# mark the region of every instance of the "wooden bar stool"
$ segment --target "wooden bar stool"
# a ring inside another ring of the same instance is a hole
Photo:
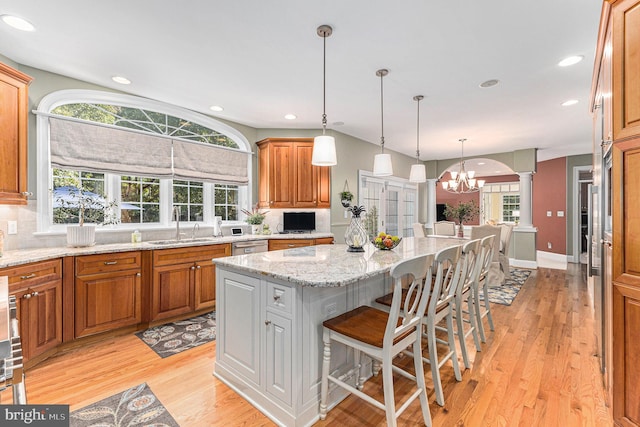
[[[321,388],[320,418],[325,420],[327,409],[328,385],[329,381],[343,388],[376,407],[386,411],[387,426],[397,426],[397,419],[415,399],[419,398],[425,425],[430,427],[432,423],[427,398],[422,359],[421,334],[422,321],[430,294],[430,287],[424,283],[431,283],[431,266],[433,262],[433,255],[424,255],[399,262],[392,267],[390,274],[393,284],[393,296],[390,311],[386,312],[369,306],[361,306],[353,310],[323,322],[323,339],[324,345]],[[330,374],[331,350],[331,342],[337,342],[354,349],[354,360],[360,372],[356,375],[355,386]],[[361,379],[366,377],[362,371],[362,358],[363,353],[382,363],[382,374],[384,402],[380,402],[362,391]],[[416,390],[396,408],[393,381],[393,371],[416,382]],[[393,365],[393,359],[411,345],[415,375]],[[410,283],[403,293],[403,283]]]
[[[427,340],[429,357],[422,357],[423,361],[430,364],[436,397],[436,402],[441,406],[445,406],[440,374],[440,369],[447,361],[451,360],[456,380],[461,382],[462,378],[457,356],[453,323],[453,306],[455,293],[460,282],[463,278],[463,262],[461,262],[461,246],[454,246],[440,251],[435,255],[433,269],[436,273],[435,278],[432,283],[431,297],[428,303],[423,320],[424,329],[422,336]],[[390,294],[374,300],[380,305],[390,305]],[[437,344],[443,344],[448,346],[448,352],[440,358],[438,354]],[[447,335],[447,341],[436,337],[436,330],[445,331]],[[446,329],[437,325],[443,320],[447,323]]]

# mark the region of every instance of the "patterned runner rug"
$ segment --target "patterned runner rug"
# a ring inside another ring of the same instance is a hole
[[[75,411],[70,414],[70,427],[109,426],[154,426],[179,427],[179,425],[153,393],[145,382],[144,383]]]
[[[502,286],[492,287],[488,287],[489,301],[493,303],[505,305],[511,305],[521,288],[531,274],[531,270],[510,267],[510,278],[507,278]],[[483,299],[482,291],[479,299]]]
[[[215,340],[216,336],[216,330],[215,311],[203,315],[180,321],[170,323],[150,328],[135,334],[161,357],[164,358],[206,343]]]

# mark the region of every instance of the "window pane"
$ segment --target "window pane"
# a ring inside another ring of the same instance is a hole
[[[104,174],[81,171],[76,171],[53,168],[52,173],[53,188],[52,195],[52,223],[57,224],[66,224],[79,223],[81,217],[88,223],[105,223],[105,210],[109,204],[105,197],[104,190]]]
[[[122,223],[160,223],[159,206],[160,202],[159,193],[159,188],[160,184],[159,179],[152,179],[133,176],[121,176],[120,180],[121,198],[122,202],[120,207]]]
[[[214,203],[213,210],[215,216],[220,216],[224,220],[238,220],[238,186],[215,184],[214,189]]]

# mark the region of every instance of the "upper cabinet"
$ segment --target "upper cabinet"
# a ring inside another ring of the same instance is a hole
[[[614,140],[640,135],[640,4],[639,0],[621,0],[611,2],[611,13],[609,22],[612,32],[612,63],[613,133]]]
[[[330,167],[313,166],[311,163],[313,147],[313,138],[268,138],[257,143],[259,150],[259,206],[271,208],[330,208]]]
[[[27,138],[28,118],[28,87],[32,78],[0,62],[0,157],[4,161],[0,170],[0,204],[26,204],[27,178],[27,154],[28,142]]]

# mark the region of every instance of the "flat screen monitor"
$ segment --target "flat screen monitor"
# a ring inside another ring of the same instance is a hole
[[[316,227],[315,212],[283,212],[283,233],[301,233],[314,231]]]

